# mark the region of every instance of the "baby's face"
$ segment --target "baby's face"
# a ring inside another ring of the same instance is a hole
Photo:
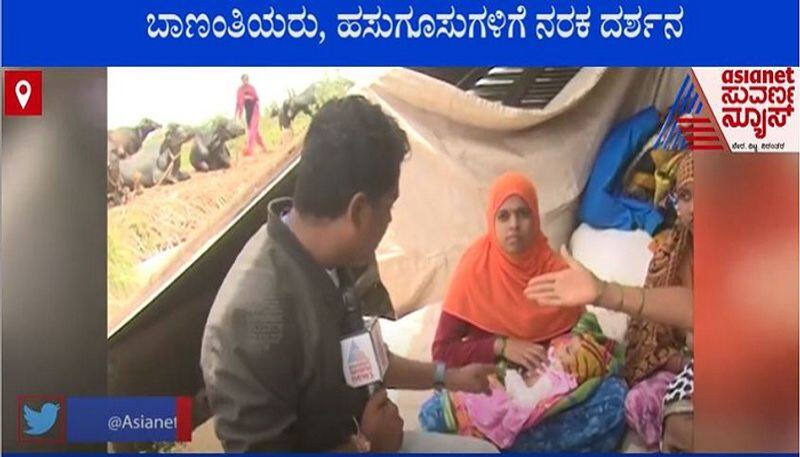
[[[581,344],[580,337],[570,335],[555,339],[551,343],[548,354],[549,361],[544,363],[552,365],[568,373],[575,373],[577,370],[577,355],[581,348]],[[525,382],[529,387],[535,384],[541,375],[541,369],[539,370],[528,371],[523,374],[523,378]]]
[[[531,371],[526,371],[523,375],[523,379],[528,387],[533,386],[540,377],[541,373],[541,370],[533,370]]]
[[[581,348],[580,337],[563,337],[553,341],[552,346],[555,359],[561,366],[562,370],[568,373],[574,373],[577,368],[577,355]]]

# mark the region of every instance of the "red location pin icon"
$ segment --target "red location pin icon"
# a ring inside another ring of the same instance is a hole
[[[26,106],[30,98],[32,89],[30,83],[26,80],[19,80],[15,86],[15,93],[18,101],[23,110]]]
[[[41,116],[42,112],[43,92],[42,71],[32,70],[3,70],[3,115],[8,116]]]

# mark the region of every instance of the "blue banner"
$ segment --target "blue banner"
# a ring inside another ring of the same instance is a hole
[[[316,1],[292,0],[189,1],[182,0],[90,2],[7,0],[2,3],[2,65],[15,67],[185,65],[224,66],[277,65],[492,65],[715,66],[798,66],[798,1],[792,0],[754,3],[717,0],[652,0],[635,2],[628,0],[455,0],[448,2],[413,0]]]
[[[179,410],[177,397],[69,397],[66,402],[67,431],[66,436],[68,442],[126,442],[167,441],[178,441],[179,419],[188,420]]]

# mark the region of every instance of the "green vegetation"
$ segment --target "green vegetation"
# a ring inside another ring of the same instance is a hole
[[[107,262],[107,275],[108,299],[109,303],[117,302],[123,298],[131,294],[141,284],[136,273],[136,266],[138,262],[136,254],[130,245],[129,247],[127,241],[122,235],[123,230],[120,227],[109,224],[108,229]]]

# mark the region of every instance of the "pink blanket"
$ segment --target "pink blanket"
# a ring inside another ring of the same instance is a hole
[[[491,395],[461,393],[457,394],[468,410],[473,426],[500,448],[508,448],[512,445],[520,432],[537,424],[548,410],[565,395],[572,391],[577,386],[574,377],[557,368],[548,365],[534,385],[527,387],[518,373],[510,371],[506,374],[506,388],[498,383],[493,385]]]

